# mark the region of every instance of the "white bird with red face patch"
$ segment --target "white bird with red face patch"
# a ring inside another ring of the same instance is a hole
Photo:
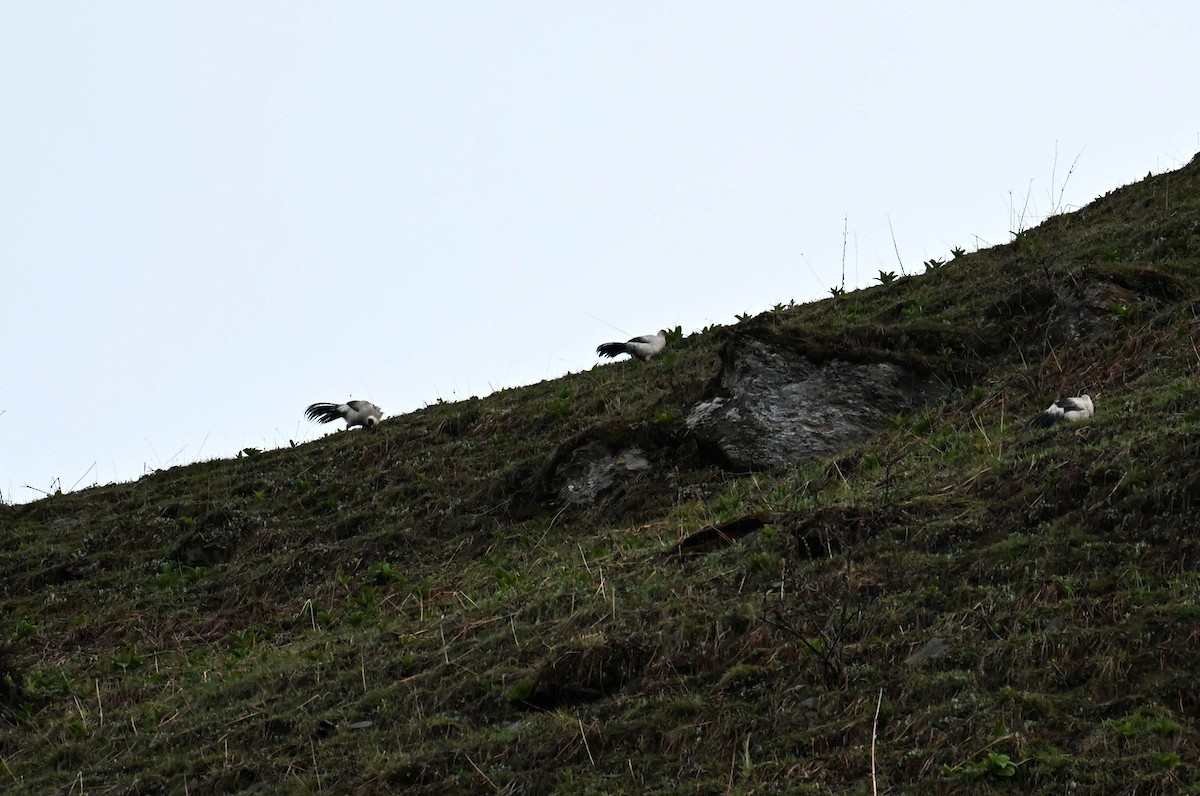
[[[342,418],[346,420],[346,428],[361,426],[368,429],[373,429],[377,427],[383,416],[383,411],[377,406],[370,402],[363,400],[352,400],[342,404],[326,403],[315,403],[306,408],[305,414],[308,419],[318,422],[327,423]]]
[[[1092,398],[1087,393],[1073,397],[1060,398],[1032,419],[1031,425],[1040,428],[1046,428],[1062,422],[1077,422],[1091,417],[1094,412],[1094,406]]]
[[[623,354],[628,354],[641,361],[648,361],[662,352],[665,347],[668,333],[666,330],[660,330],[657,334],[635,337],[626,342],[613,342],[601,344],[597,349],[598,355],[613,358]]]

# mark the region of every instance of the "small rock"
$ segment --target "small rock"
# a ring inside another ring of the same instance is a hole
[[[568,461],[560,467],[557,474],[566,479],[560,491],[560,498],[567,503],[587,505],[594,502],[600,494],[614,485],[624,474],[641,472],[651,467],[650,462],[642,450],[636,447],[630,447],[613,454],[603,444],[593,443],[575,450]]]
[[[905,664],[912,665],[941,654],[949,649],[949,645],[940,637],[934,637],[927,642],[920,649],[909,656],[904,661]]]

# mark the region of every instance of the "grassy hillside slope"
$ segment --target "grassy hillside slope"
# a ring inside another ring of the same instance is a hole
[[[627,362],[386,420],[377,433],[343,432],[301,446],[171,469],[131,482],[0,508],[0,789],[21,793],[153,794],[266,793],[955,793],[1163,793],[1199,789],[1200,477],[1200,157],[1185,168],[1128,186],[1000,245],[896,282],[773,312],[675,342],[660,362]],[[722,348],[740,335],[758,336],[824,358],[901,362],[946,382],[948,398],[889,423],[867,442],[834,459],[775,472],[728,473],[707,462],[687,437],[683,419],[717,374]],[[584,507],[559,502],[553,470],[581,442],[636,441],[653,465]],[[1086,390],[1096,396],[1097,416],[1085,425],[1034,432],[1024,422],[1055,397]],[[674,554],[680,541],[708,525],[764,512],[765,528]]]

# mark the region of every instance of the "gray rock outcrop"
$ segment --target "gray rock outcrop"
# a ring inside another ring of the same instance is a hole
[[[685,423],[701,449],[734,470],[750,470],[798,464],[830,456],[870,436],[887,419],[922,403],[941,389],[934,381],[920,378],[906,367],[888,361],[858,364],[832,357],[819,364],[787,346],[745,336],[731,341],[722,355],[722,368],[711,390],[713,396],[693,406]]]
[[[601,444],[591,444],[575,450],[567,462],[560,466],[557,475],[564,480],[558,495],[563,502],[570,504],[591,504],[603,492],[611,487],[618,479],[650,468],[650,462],[638,447],[629,447],[614,453]]]

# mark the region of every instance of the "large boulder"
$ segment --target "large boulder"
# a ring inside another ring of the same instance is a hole
[[[940,391],[939,385],[899,364],[883,361],[854,363],[831,356],[818,363],[784,344],[748,337],[733,339],[722,352],[722,368],[709,391],[710,396],[693,407],[685,421],[700,450],[728,468],[742,471],[798,464],[830,456],[868,437],[882,425],[884,419],[908,411]]]

